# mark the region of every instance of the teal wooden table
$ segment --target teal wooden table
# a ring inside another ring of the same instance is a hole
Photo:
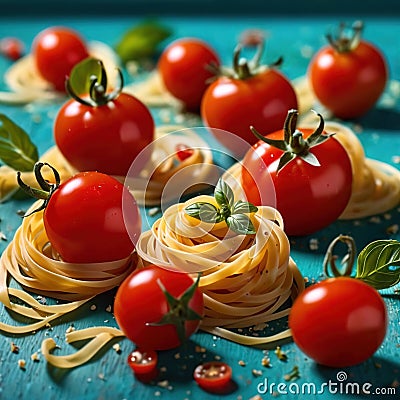
[[[383,292],[387,307],[390,321],[385,341],[373,357],[360,365],[350,368],[336,369],[321,367],[308,358],[292,343],[285,343],[282,348],[288,355],[287,361],[279,360],[272,349],[267,350],[245,347],[202,332],[196,333],[185,347],[161,353],[161,376],[155,384],[147,385],[136,381],[126,363],[127,354],[134,347],[127,339],[120,342],[122,353],[117,353],[109,344],[94,360],[74,370],[60,370],[48,365],[39,352],[42,339],[52,337],[60,347],[57,354],[67,354],[74,351],[74,347],[65,343],[65,331],[73,324],[76,329],[100,325],[117,326],[112,311],[114,291],[102,295],[58,321],[51,327],[26,336],[12,336],[0,334],[0,400],[21,399],[104,399],[108,400],[137,399],[238,399],[245,400],[278,396],[283,399],[342,399],[355,397],[340,390],[339,382],[370,383],[371,394],[364,397],[378,397],[379,390],[385,399],[400,398],[400,299],[395,287]],[[285,60],[281,70],[291,79],[304,75],[311,55],[325,42],[324,35],[328,27],[336,25],[339,17],[247,17],[177,17],[167,16],[161,21],[173,28],[173,37],[196,36],[212,43],[225,63],[230,63],[231,53],[241,32],[248,28],[260,28],[269,32],[265,62],[272,61],[283,54]],[[339,221],[310,237],[291,239],[292,256],[303,274],[309,281],[321,279],[323,256],[330,241],[340,233],[349,234],[355,237],[358,250],[371,240],[391,238],[400,240],[400,233],[391,232],[388,228],[400,222],[400,207],[378,216],[354,221]],[[41,30],[51,25],[67,25],[78,30],[89,40],[99,40],[111,45],[115,44],[126,30],[141,19],[133,14],[124,16],[68,17],[0,17],[0,37],[16,36],[23,40],[28,50],[34,36]],[[382,102],[360,120],[345,122],[352,128],[356,127],[368,157],[380,160],[399,168],[398,159],[400,152],[400,98],[390,105]],[[33,104],[23,106],[0,105],[0,110],[24,128],[38,146],[41,154],[54,144],[52,136],[53,119],[61,103]],[[364,18],[366,27],[364,36],[382,49],[388,60],[392,80],[400,81],[399,18],[371,16]],[[192,381],[192,367],[201,361],[218,357],[232,366],[235,385],[231,393],[219,396],[204,392]],[[0,205],[0,230],[5,236],[0,242],[0,251],[3,251],[21,222],[18,211],[27,208],[31,201],[8,201]],[[299,368],[300,376],[289,389],[289,384],[284,378],[296,364]],[[1,76],[11,64],[5,59],[0,57],[0,70]],[[10,322],[12,316],[1,306],[0,320]],[[154,220],[146,210],[142,210],[145,228]],[[266,354],[271,359],[271,368],[265,368],[261,363]],[[151,109],[157,123],[161,123],[160,109]],[[322,393],[301,394],[313,385]],[[12,341],[19,347],[19,354],[12,353],[9,346]],[[26,359],[26,370],[18,368],[18,359]],[[310,249],[310,239],[318,240],[318,247]],[[31,361],[31,355],[37,351],[40,361]],[[2,80],[0,90],[7,89]],[[289,393],[299,390],[300,394]]]

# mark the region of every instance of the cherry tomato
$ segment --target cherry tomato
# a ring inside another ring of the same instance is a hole
[[[294,303],[289,316],[289,325],[295,342],[303,352],[320,364],[332,367],[345,367],[358,364],[366,360],[379,348],[385,337],[387,326],[387,313],[384,301],[377,291],[367,284],[357,279],[345,277],[327,279],[308,288],[297,297]]]
[[[121,81],[121,87],[111,95],[105,92],[106,88],[99,84],[99,91],[91,94],[91,100],[80,98],[73,93],[74,97],[63,105],[56,116],[54,127],[54,136],[56,144],[68,162],[79,171],[87,171],[96,170],[111,175],[126,176],[137,155],[151,143],[154,137],[155,124],[149,109],[138,98],[126,93],[121,93],[123,83]],[[103,67],[103,74],[106,73]]]
[[[298,111],[290,110],[285,124],[285,128],[266,136],[252,147],[243,158],[241,177],[242,185],[248,201],[256,205],[269,205],[277,208],[283,218],[285,232],[289,235],[307,235],[323,228],[336,220],[344,210],[350,198],[352,187],[352,165],[346,150],[333,136],[329,137],[323,132],[323,119],[320,115],[320,124],[317,130],[321,133],[316,143],[306,150],[310,144],[300,144],[310,138],[313,133],[313,129],[293,129]],[[289,145],[290,150],[284,155],[285,151],[263,140],[278,140],[282,142],[286,136],[285,132],[290,136],[292,141]],[[279,169],[281,161],[290,155],[292,158],[283,168]],[[311,153],[311,161],[304,157],[303,150],[307,154]],[[315,165],[315,158],[320,165]]]
[[[40,32],[35,38],[33,42],[32,51],[36,67],[41,76],[47,81],[51,83],[57,91],[65,92],[65,79],[70,73],[74,65],[81,61],[89,56],[86,44],[76,31],[64,27],[50,27]]]
[[[15,61],[22,57],[22,56],[24,52],[24,45],[18,38],[12,37],[6,37],[0,40],[0,54],[1,54],[13,61]]]
[[[140,348],[144,349],[161,350],[171,349],[177,347],[187,338],[197,330],[204,310],[203,296],[191,277],[187,273],[175,272],[152,265],[132,273],[120,286],[115,297],[114,308],[115,317],[119,326],[126,336]]]
[[[232,375],[232,371],[231,367],[227,364],[223,362],[216,361],[212,361],[201,364],[195,368],[194,373],[194,378],[198,385],[203,389],[210,392],[221,391],[228,386],[231,381]]]
[[[141,230],[141,221],[139,211],[134,198],[125,186],[112,177],[98,172],[83,172],[77,174],[61,184],[51,195],[43,215],[45,229],[51,245],[60,255],[64,261],[74,263],[90,263],[114,261],[128,257],[134,249],[133,241],[139,237]]]
[[[150,350],[142,350],[137,348],[133,352],[129,354],[128,359],[128,364],[136,375],[146,375],[153,374],[157,368],[158,356],[156,351]]]
[[[216,68],[219,64],[219,58],[215,51],[204,41],[194,38],[182,38],[171,43],[162,53],[157,66],[164,84],[168,91],[175,97],[184,103],[185,107],[191,111],[195,111],[199,110],[202,97],[209,83],[209,81],[215,74],[207,67],[213,64]]]
[[[193,155],[194,150],[190,148],[184,144],[178,144],[176,147],[176,154],[177,158],[181,161],[183,161]]]
[[[388,77],[388,68],[382,52],[375,45],[360,39],[361,29],[357,24],[353,38],[348,39],[342,32],[336,41],[330,40],[331,44],[320,49],[310,62],[308,74],[314,92],[319,102],[336,116],[343,119],[350,119],[362,116],[374,106],[384,90]]]
[[[243,142],[232,140],[232,133],[251,145],[253,145],[257,140],[250,130],[251,125],[266,134],[280,129],[283,125],[288,109],[297,108],[297,101],[296,94],[289,80],[274,67],[267,67],[260,69],[258,62],[252,62],[257,66],[252,70],[249,63],[245,63],[239,58],[240,46],[235,50],[233,74],[226,76],[222,75],[209,86],[203,96],[201,107],[201,115],[204,123],[211,128],[218,128],[211,131],[217,139],[221,143],[236,156],[242,157],[248,149]]]

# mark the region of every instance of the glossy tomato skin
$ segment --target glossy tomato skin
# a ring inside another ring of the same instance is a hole
[[[326,46],[319,51],[310,62],[308,73],[313,90],[318,100],[337,117],[344,119],[350,119],[357,118],[363,115],[373,107],[383,92],[388,78],[388,68],[381,51],[372,44],[361,40],[356,49],[345,52],[339,52],[331,46]]]
[[[289,235],[300,236],[311,234],[327,226],[338,218],[347,206],[352,191],[352,168],[350,160],[345,148],[332,136],[322,144],[312,147],[311,151],[318,159],[320,166],[314,166],[297,157],[277,173],[278,164],[283,151],[276,148],[260,140],[248,151],[243,160],[243,165],[241,177],[243,188],[248,200],[255,205],[267,205],[275,207],[282,214],[285,232]],[[283,130],[267,135],[270,139],[283,139]],[[312,133],[312,129],[301,129],[305,138]],[[271,179],[275,193],[267,186]]]
[[[163,82],[168,91],[175,97],[184,103],[185,107],[191,111],[195,111],[199,110],[202,97],[209,84],[209,81],[215,74],[206,67],[211,64],[219,66],[220,62],[217,54],[211,46],[202,40],[194,38],[182,38],[173,42],[164,50],[159,59],[158,68]]]
[[[175,325],[170,324],[159,326],[150,325],[154,323],[158,323],[169,310],[165,296],[157,281],[160,280],[168,292],[175,297],[179,297],[189,287],[193,284],[192,278],[185,273],[175,272],[152,265],[134,272],[122,283],[117,292],[114,303],[114,315],[119,326],[126,336],[141,349],[162,350],[172,349],[181,345]],[[203,295],[197,288],[189,304],[190,308],[199,314],[203,316]],[[197,330],[200,320],[194,320],[185,322],[186,338]]]
[[[374,354],[384,340],[387,327],[387,313],[385,304],[382,298],[374,288],[359,280],[347,277],[327,279],[308,288],[296,299],[290,313],[289,324],[295,342],[303,352],[320,364],[332,367],[345,367],[355,365],[364,361]]]
[[[59,111],[56,117],[54,127],[54,135],[56,144],[69,163],[79,171],[87,171],[96,170],[111,175],[125,176],[137,155],[148,145],[152,142],[154,135],[154,120],[148,108],[135,97],[122,92],[117,98],[104,105],[94,107],[80,103],[72,99],[65,103]]]
[[[73,263],[89,263],[115,261],[129,256],[134,249],[133,241],[139,237],[141,230],[141,220],[138,208],[135,200],[126,187],[112,177],[98,172],[83,172],[77,174],[60,185],[52,195],[43,215],[45,229],[52,246],[60,255],[63,261]]]
[[[251,145],[256,143],[257,139],[251,131],[249,126],[254,126],[258,131],[267,134],[278,130],[283,126],[288,110],[297,108],[297,99],[296,94],[289,80],[280,72],[273,68],[269,68],[264,71],[245,79],[237,79],[224,76],[220,77],[208,87],[203,97],[201,107],[201,115],[204,123],[211,128],[218,128],[211,131],[220,142],[236,156],[241,157],[248,149],[244,142],[232,140],[232,136],[221,131],[226,131],[236,135]]]
[[[36,67],[39,73],[44,79],[52,84],[56,91],[65,92],[65,80],[75,65],[89,56],[88,50],[85,42],[77,32],[71,29],[64,27],[50,27],[40,32],[35,38],[33,42],[32,51]]]
[[[193,375],[196,382],[201,388],[207,391],[212,392],[218,393],[223,392],[225,388],[226,390],[231,382],[232,376],[232,369],[229,365],[224,362],[218,361],[212,361],[201,364],[196,367]]]

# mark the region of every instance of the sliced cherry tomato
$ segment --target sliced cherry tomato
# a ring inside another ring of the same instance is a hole
[[[327,226],[338,218],[347,206],[352,191],[352,165],[346,149],[333,136],[329,137],[323,130],[325,124],[320,115],[320,124],[314,134],[313,129],[296,129],[297,111],[292,109],[288,114],[284,129],[267,135],[250,149],[244,157],[241,177],[242,185],[248,201],[256,205],[269,205],[277,208],[283,218],[285,232],[289,235],[307,235]],[[281,146],[276,147],[274,141],[279,141]],[[290,137],[289,143],[284,143],[286,137]]]
[[[176,147],[176,154],[177,158],[181,161],[183,161],[190,157],[193,153],[195,151],[184,144],[178,144]]]
[[[33,42],[32,51],[36,67],[41,76],[47,81],[51,83],[57,91],[65,92],[65,79],[70,73],[72,69],[76,64],[89,56],[88,50],[84,41],[76,31],[65,27],[50,27],[40,32],[35,38]]]
[[[152,375],[157,368],[158,356],[156,351],[152,350],[143,350],[138,348],[129,354],[128,359],[128,364],[136,375]]]
[[[56,144],[68,162],[79,171],[90,171],[94,170],[112,175],[126,176],[134,160],[153,140],[155,124],[150,111],[147,106],[134,96],[126,93],[121,93],[123,83],[121,78],[120,87],[111,94],[107,92],[107,87],[99,82],[94,86],[89,98],[78,97],[70,86],[69,90],[73,98],[63,105],[56,116],[54,127],[54,135]],[[105,68],[101,65],[103,79],[106,74]],[[75,67],[80,68],[81,64]]]
[[[134,243],[138,238],[141,232],[141,219],[136,201],[128,189],[113,177],[97,172],[83,172],[77,174],[60,184],[56,177],[56,183],[51,185],[41,178],[40,183],[44,194],[44,188],[48,191],[43,217],[44,225],[48,238],[53,248],[65,262],[76,263],[91,263],[115,261],[128,257],[134,251]],[[38,162],[35,166],[35,175],[40,176],[42,167],[50,165]],[[24,185],[19,179],[20,184]]]
[[[349,38],[345,33],[344,27],[342,25],[337,40],[328,35],[331,44],[320,49],[310,62],[308,73],[313,90],[319,102],[332,112],[336,116],[343,119],[350,119],[362,116],[373,107],[383,92],[388,78],[388,67],[382,52],[377,47],[361,38],[362,25],[358,22],[353,28],[353,36]]]
[[[387,313],[385,304],[382,298],[376,290],[367,284],[357,279],[345,277],[327,279],[308,288],[297,297],[290,312],[289,319],[289,325],[295,342],[303,352],[320,364],[332,367],[345,367],[358,364],[366,360],[379,348],[385,337],[387,326]]]
[[[283,74],[273,67],[260,68],[259,64],[260,50],[252,61],[244,62],[240,55],[241,48],[239,45],[235,51],[232,74],[222,75],[209,86],[203,96],[201,107],[201,115],[204,123],[211,128],[217,129],[210,129],[216,138],[221,143],[235,155],[241,158],[250,146],[246,147],[246,142],[250,145],[255,144],[257,140],[250,130],[250,126],[254,126],[258,130],[267,134],[282,128],[288,109],[297,109],[297,99],[296,94],[290,82]],[[232,134],[237,135],[242,141],[232,140]]]
[[[24,45],[18,38],[12,37],[7,37],[0,40],[0,53],[11,60],[15,61],[22,57],[24,52]]]
[[[202,97],[209,83],[214,74],[209,68],[210,65],[219,66],[219,57],[209,44],[201,40],[194,38],[182,38],[171,43],[163,52],[159,60],[158,69],[165,86],[172,95],[184,103],[185,107],[190,111],[195,111],[199,110]]]
[[[179,346],[187,338],[197,330],[204,311],[203,295],[191,277],[185,273],[171,271],[153,265],[133,272],[120,286],[115,297],[114,308],[115,317],[119,326],[126,336],[140,348],[145,349],[162,350],[171,349]]]
[[[223,362],[215,361],[212,361],[201,364],[195,368],[194,373],[194,378],[198,385],[203,389],[207,391],[214,392],[220,392],[224,390],[230,384],[232,377],[232,371],[231,367],[227,364]]]

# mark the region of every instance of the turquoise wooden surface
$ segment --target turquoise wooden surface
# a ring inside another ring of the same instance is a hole
[[[289,384],[283,378],[295,365],[299,366],[300,378],[290,387],[292,391],[306,389],[313,385],[324,393],[316,394],[278,394],[281,399],[332,399],[353,398],[340,389],[341,371],[348,375],[343,383],[371,384],[371,394],[364,397],[377,397],[379,389],[395,388],[396,394],[382,396],[382,398],[400,398],[400,339],[399,296],[394,287],[384,292],[390,320],[386,339],[375,355],[363,364],[351,368],[331,369],[317,365],[298,350],[294,344],[286,343],[282,347],[289,357],[286,363],[278,360],[272,348],[268,352],[273,367],[267,369],[260,364],[266,352],[261,349],[248,348],[201,332],[197,333],[185,347],[162,353],[160,364],[164,367],[158,384],[146,385],[136,381],[126,363],[126,356],[133,346],[126,339],[120,342],[122,353],[118,354],[109,346],[88,364],[73,370],[58,370],[47,364],[41,356],[39,362],[30,361],[31,354],[40,350],[42,339],[52,336],[61,348],[57,354],[68,354],[75,349],[64,341],[66,329],[72,324],[78,329],[100,325],[117,326],[110,308],[115,292],[107,293],[90,302],[72,315],[64,317],[50,328],[22,337],[13,337],[0,334],[0,399],[125,399],[250,399],[257,395],[267,399],[274,395],[265,392],[274,384],[275,394],[280,383]],[[247,28],[262,28],[270,32],[264,61],[271,62],[281,55],[286,59],[281,70],[291,79],[305,74],[310,55],[325,43],[324,35],[327,29],[338,22],[339,18],[270,18],[265,17],[225,18],[166,17],[161,20],[174,29],[174,37],[195,36],[211,42],[225,63],[229,63],[232,50],[240,33]],[[370,240],[389,238],[400,239],[400,234],[389,234],[386,228],[400,221],[400,208],[375,217],[356,221],[339,221],[311,237],[291,238],[292,255],[305,277],[317,280],[321,278],[323,255],[330,241],[341,232],[355,236],[359,250]],[[0,36],[16,36],[22,39],[29,50],[32,39],[41,29],[51,25],[63,24],[77,29],[89,40],[98,40],[113,45],[126,29],[139,20],[133,14],[122,17],[50,17],[30,19],[6,18],[0,19]],[[400,156],[400,100],[390,107],[382,103],[360,120],[347,122],[351,126],[363,127],[359,137],[364,146],[367,156],[397,166],[395,156]],[[61,103],[47,105],[11,106],[0,105],[0,110],[21,125],[38,145],[41,153],[53,144],[52,131],[53,119]],[[400,81],[400,55],[399,48],[400,24],[398,18],[364,18],[366,25],[365,38],[372,41],[383,50],[389,63],[391,78]],[[206,393],[199,389],[193,381],[191,371],[199,361],[219,357],[232,366],[235,386],[230,394],[218,396]],[[0,229],[8,239],[0,242],[2,252],[21,222],[16,211],[27,208],[31,201],[12,201],[0,205]],[[11,322],[11,315],[1,306],[0,319]],[[0,74],[4,72],[11,63],[0,57]],[[309,250],[310,238],[319,239],[318,250]],[[145,226],[153,221],[146,210],[141,210]],[[11,340],[21,348],[18,355],[10,351]],[[20,370],[17,363],[21,357],[27,361],[26,370]],[[155,120],[160,123],[160,110],[152,109]],[[285,328],[283,321],[275,330]],[[4,82],[0,81],[0,89],[5,89]],[[244,366],[239,365],[240,360],[244,361]],[[255,371],[261,371],[260,377]]]

